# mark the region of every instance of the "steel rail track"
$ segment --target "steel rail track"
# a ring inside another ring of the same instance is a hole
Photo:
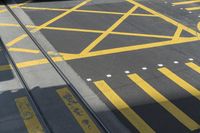
[[[66,76],[62,71],[52,59],[41,45],[35,38],[32,34],[26,27],[23,23],[17,16],[14,12],[9,6],[6,2],[6,0],[2,0],[2,1],[7,9],[10,13],[15,19],[19,24],[21,27],[29,37],[34,43],[35,45],[39,50],[52,66],[60,76],[63,80],[70,88],[72,92],[79,100],[85,107],[87,110],[96,121],[102,129],[105,132],[110,133],[110,130],[106,127],[93,110],[90,106],[85,100],[74,86],[69,80]],[[5,50],[8,57],[11,62],[11,64],[16,71],[18,76],[26,89],[26,91],[34,106],[40,116],[40,118],[42,118],[44,126],[47,128],[47,132],[52,133],[51,127],[49,126],[47,121],[43,116],[42,112],[41,112],[39,107],[33,97],[28,86],[28,85],[23,77],[23,76],[18,68],[15,63],[6,46],[4,45],[3,44],[3,49]]]

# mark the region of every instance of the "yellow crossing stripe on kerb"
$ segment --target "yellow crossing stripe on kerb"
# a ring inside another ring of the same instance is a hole
[[[33,110],[29,102],[27,97],[23,97],[15,99],[16,104],[21,116],[28,131],[28,133],[45,133],[42,126]]]
[[[70,111],[79,124],[83,130],[84,132],[89,133],[100,133],[100,131],[90,117],[84,109],[79,103],[74,96],[70,91],[68,88],[61,88],[63,89],[58,89],[57,92],[58,94],[61,98],[65,104],[66,106]]]
[[[134,110],[130,108],[128,104],[119,97],[105,81],[101,80],[94,82],[94,83],[98,89],[102,92],[107,99],[116,107],[129,122],[136,128],[137,128],[138,131],[142,133],[155,133],[155,131],[140,117]]]

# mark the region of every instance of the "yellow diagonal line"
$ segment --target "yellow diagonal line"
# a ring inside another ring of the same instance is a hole
[[[119,97],[105,81],[101,80],[99,81],[94,82],[94,83],[96,86],[104,95],[122,114],[133,126],[137,128],[137,130],[141,133],[155,133],[155,132],[141,117],[132,109],[129,106],[123,99]]]
[[[60,19],[68,14],[81,7],[82,6],[83,6],[89,2],[90,1],[92,0],[87,0],[85,1],[84,1],[74,7],[59,15],[48,21],[43,24],[32,30],[30,31],[33,33],[38,31],[54,22]],[[10,47],[13,46],[13,45],[27,37],[27,34],[24,34],[7,43],[6,46]]]
[[[149,8],[135,1],[127,1],[133,4],[134,5],[136,5],[141,8],[151,13],[152,14],[153,14],[161,18],[167,22],[168,22],[174,25],[174,26],[178,26],[177,25],[181,27],[182,27],[182,29],[186,31],[195,36],[199,37],[200,35],[198,32],[180,23],[179,23],[176,21],[164,15]]]
[[[200,10],[200,6],[196,7],[185,8],[186,10],[191,11]]]
[[[196,64],[192,62],[184,63],[187,64],[185,65],[189,67],[200,74],[200,66],[199,66]]]
[[[131,74],[127,76],[134,82],[144,91],[149,95],[164,108],[172,115],[184,125],[189,129],[192,131],[197,129],[200,128],[200,125],[193,120],[186,114],[175,105],[159,92],[148,83],[139,76],[140,75],[135,74]]]
[[[131,14],[139,7],[135,6],[133,7],[119,19],[109,28],[95,40],[80,53],[83,54],[87,53],[91,50],[97,45],[105,38],[111,33],[109,32],[111,32],[116,28]]]
[[[182,30],[183,30],[181,26],[178,26],[176,31],[174,35],[172,40],[178,40],[180,37]]]
[[[182,88],[189,93],[199,100],[200,100],[200,91],[196,88],[192,86],[192,85],[185,81],[174,73],[167,68],[165,67],[163,68],[158,69],[159,71],[171,80]]]
[[[200,2],[199,0],[191,0],[189,1],[184,1],[171,3],[174,5],[183,5],[196,3]]]

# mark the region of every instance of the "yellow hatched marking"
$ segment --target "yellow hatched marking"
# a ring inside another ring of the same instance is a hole
[[[199,100],[200,100],[200,91],[194,87],[190,84],[185,81],[174,73],[167,68],[165,67],[161,68],[158,69],[158,70],[167,77],[182,88],[186,91],[188,92]]]
[[[189,63],[185,63],[186,65],[195,71],[199,73],[200,73],[200,66],[199,66],[192,62],[187,62]]]
[[[28,133],[45,133],[43,128],[37,117],[32,108],[27,98],[28,97],[23,97],[15,99],[16,104],[22,118],[28,131]]]
[[[183,30],[181,26],[178,26],[176,31],[173,37],[173,40],[178,40],[180,37],[182,30]]]
[[[74,117],[77,121],[85,133],[100,133],[100,131],[90,117],[84,109],[79,103],[74,96],[69,90],[68,88],[61,88],[63,89],[58,89],[57,92],[61,99],[62,99],[66,106],[70,111],[73,115]]]
[[[196,3],[200,2],[199,0],[191,0],[189,1],[184,1],[171,3],[174,5],[183,5]]]
[[[133,7],[119,19],[109,28],[95,40],[80,53],[83,54],[87,53],[91,50],[97,45],[105,38],[111,33],[109,32],[111,32],[116,28],[127,18],[129,18],[127,17],[131,15],[129,14],[131,14],[139,7],[135,6]]]
[[[192,131],[196,129],[200,128],[200,125],[198,124],[176,106],[154,88],[140,77],[139,75],[135,74],[131,74],[127,76],[134,82],[144,91],[150,96],[164,108],[178,120],[189,129]]]
[[[186,10],[191,11],[200,10],[200,6],[196,7],[185,8]]]
[[[130,123],[135,127],[136,127],[139,132],[144,133],[155,133],[155,131],[140,117],[134,110],[130,108],[128,104],[116,94],[106,82],[102,80],[94,82],[94,83],[97,87],[111,103],[117,108]]]
[[[126,13],[118,12],[104,11],[89,10],[85,10],[77,9],[78,10],[74,10],[74,12],[79,12],[88,13],[103,14],[118,15],[122,15]],[[55,8],[51,8],[37,7],[20,7],[24,9],[38,10],[42,10],[57,11],[66,11],[70,9],[67,9]],[[131,14],[131,16],[141,16],[152,17],[156,17],[155,15],[151,14],[143,14],[137,13],[139,14]]]
[[[39,26],[34,29],[31,30],[32,33],[33,31],[33,33],[38,31],[49,25],[54,22],[60,19],[68,14],[81,7],[82,6],[83,6],[89,2],[90,1],[92,0],[88,0],[81,2],[81,3],[74,7],[59,15],[50,20]],[[9,47],[13,46],[13,45],[27,37],[27,34],[24,34],[7,43],[6,46],[10,46]]]

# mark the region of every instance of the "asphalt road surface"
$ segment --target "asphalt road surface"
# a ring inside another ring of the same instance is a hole
[[[164,133],[187,133],[191,132],[198,133],[200,128],[200,31],[200,1],[196,0],[88,0],[36,0],[32,1],[15,1],[19,4],[9,4],[9,6],[22,23],[29,31],[37,42],[42,46],[58,67],[65,75],[94,112],[102,124],[110,132],[116,133],[127,132],[140,132],[149,133],[153,132]],[[21,70],[28,82],[33,88],[31,91],[42,113],[43,118],[33,117],[37,120],[24,120],[23,113],[24,110],[31,110],[19,104],[26,104],[28,100],[20,99],[16,100],[15,95],[22,97],[20,91],[13,94],[1,93],[0,99],[5,97],[13,102],[5,110],[13,107],[13,112],[19,120],[20,127],[13,126],[11,131],[8,126],[14,124],[12,118],[5,127],[3,119],[0,119],[0,131],[7,133],[17,132],[42,133],[45,125],[41,119],[43,119],[51,131],[56,133],[81,132],[106,132],[96,119],[69,89],[64,83],[57,85],[58,82],[63,82],[59,76],[53,76],[57,75],[55,71],[42,55],[39,49],[27,41],[29,37],[25,34],[18,22],[11,22],[0,20],[0,26],[12,30],[16,30],[5,44],[13,57],[16,61],[17,66]],[[14,79],[11,68],[4,69],[9,63],[2,54],[1,56],[5,63],[1,63],[0,70],[3,75],[10,75],[0,81]],[[41,71],[42,78],[35,78],[34,72]],[[5,8],[2,3],[0,10],[0,14],[6,14]],[[32,126],[30,126],[35,122],[39,124],[39,128]],[[34,78],[34,82],[29,78],[30,74]],[[7,105],[3,101],[0,106]],[[0,111],[0,116],[3,116],[3,111]],[[22,33],[16,32],[21,29]],[[43,76],[42,70],[46,71]],[[45,81],[46,86],[42,87]],[[51,81],[56,83],[51,85]],[[13,98],[9,98],[11,94]]]

